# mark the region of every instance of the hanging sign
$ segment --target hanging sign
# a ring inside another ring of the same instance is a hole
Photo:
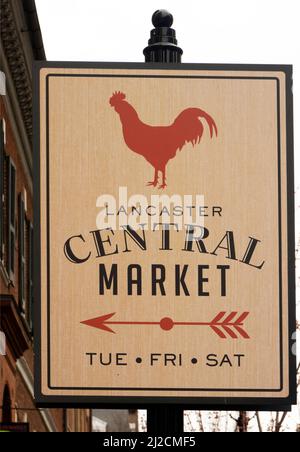
[[[233,66],[41,63],[36,69],[35,123],[37,127],[35,144],[36,248],[39,258],[36,274],[36,331],[37,335],[36,398],[39,403],[72,403],[135,406],[156,403],[250,405],[291,405],[295,400],[295,360],[292,347],[292,336],[295,329],[293,201],[291,68],[287,66]]]

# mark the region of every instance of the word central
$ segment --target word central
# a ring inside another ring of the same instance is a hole
[[[227,231],[215,241],[211,239],[209,230],[202,226],[190,225],[186,225],[185,228],[181,251],[188,253],[192,253],[197,252],[203,255],[210,254],[215,256],[222,255],[231,260],[238,261],[260,270],[264,265],[265,261],[258,263],[254,263],[254,255],[260,240],[252,237],[248,237],[248,243],[238,250],[235,236],[233,231]],[[139,230],[132,229],[129,225],[122,226],[123,234],[122,241],[118,240],[114,230],[110,228],[91,231],[89,237],[93,238],[93,248],[96,253],[95,258],[103,258],[109,256],[117,255],[121,253],[129,253],[137,250],[148,251],[149,247],[149,235],[146,237],[145,225],[141,224]],[[66,257],[71,263],[78,264],[82,264],[88,261],[92,258],[93,254],[91,247],[86,245],[87,239],[81,234],[70,237],[64,244],[64,253]],[[180,233],[177,223],[158,223],[153,225],[153,230],[146,232],[151,235],[161,234],[159,251],[173,251],[172,233],[176,234]]]

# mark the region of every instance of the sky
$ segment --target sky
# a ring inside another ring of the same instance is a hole
[[[174,16],[174,25],[179,43],[183,50],[183,63],[238,63],[261,64],[292,64],[294,68],[295,156],[295,188],[297,193],[296,202],[297,242],[300,238],[300,156],[298,151],[300,139],[300,52],[298,0],[191,0],[187,1],[173,0],[150,1],[145,0],[36,0],[47,59],[51,61],[120,61],[143,62],[144,58],[142,51],[147,44],[152,26],[151,17],[155,10],[164,8],[169,10]],[[298,286],[300,279],[300,271],[298,265]]]
[[[161,1],[112,0],[108,1],[94,0],[36,0],[48,59],[53,60],[124,61],[143,61],[142,49],[146,46],[150,31],[152,13],[157,9],[164,8],[170,10],[174,17],[174,23],[180,44],[184,50],[184,62],[235,63],[293,63],[299,65],[300,55],[298,30],[299,24],[297,9],[298,0],[208,0],[192,0],[185,2],[181,0]]]

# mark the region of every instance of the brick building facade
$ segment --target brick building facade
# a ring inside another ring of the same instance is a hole
[[[91,431],[91,410],[37,409],[34,404],[33,393],[34,373],[33,369],[34,351],[34,334],[32,316],[34,302],[33,293],[33,261],[34,257],[33,242],[33,195],[32,170],[33,166],[32,143],[32,61],[46,59],[34,0],[0,0],[1,11],[0,16],[1,41],[0,46],[0,228],[0,423],[28,423],[30,431]]]

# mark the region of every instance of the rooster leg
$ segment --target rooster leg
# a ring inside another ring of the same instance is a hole
[[[147,186],[152,186],[156,187],[158,184],[158,171],[159,170],[155,169],[154,181],[152,181],[148,182]]]
[[[165,168],[162,172],[162,185],[158,188],[161,189],[165,189],[167,187],[166,180],[166,170]]]

